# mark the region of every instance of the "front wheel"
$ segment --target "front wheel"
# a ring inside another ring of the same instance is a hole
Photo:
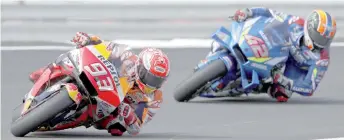
[[[50,119],[54,117],[58,114],[63,111],[68,107],[74,104],[73,100],[69,97],[68,90],[67,92],[66,88],[61,88],[60,92],[55,94],[43,103],[39,105],[25,114],[24,116],[20,117],[14,121],[12,123],[11,128],[11,132],[14,136],[18,137],[22,137],[38,128],[39,126]],[[19,107],[14,110],[14,112],[18,112],[18,108],[20,110],[23,108]]]
[[[196,96],[193,95],[197,94],[195,92],[206,84],[207,82],[212,80],[218,77],[223,76],[227,73],[227,69],[223,61],[219,59],[212,62],[202,69],[201,69],[197,71],[189,78],[181,83],[179,87],[175,90],[174,97],[176,101],[181,102],[185,102],[190,100]]]

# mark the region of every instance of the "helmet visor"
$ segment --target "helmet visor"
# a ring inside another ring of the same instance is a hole
[[[148,86],[155,88],[160,88],[165,80],[167,79],[162,77],[156,76],[146,69],[143,65],[139,65],[138,68],[138,75],[140,79],[142,82],[143,83]]]
[[[332,43],[333,38],[329,38],[325,36],[322,35],[313,28],[308,28],[308,25],[306,29],[307,34],[313,43],[314,47],[319,48],[325,48],[330,47],[331,41]]]

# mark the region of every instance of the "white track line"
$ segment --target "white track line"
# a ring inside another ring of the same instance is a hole
[[[10,47],[1,47],[0,50],[3,51],[25,51],[34,50],[39,51],[52,50],[57,51],[55,50],[66,51],[73,49],[73,47],[56,46],[36,46],[38,47],[34,46],[14,46]]]
[[[210,47],[212,40],[206,39],[174,39],[172,40],[115,40],[115,42],[129,45],[132,48],[157,47],[155,48],[171,48],[175,49],[192,48],[210,48]],[[3,47],[5,46],[0,47],[1,51],[10,51],[31,50],[62,50],[60,51],[73,49],[72,45],[72,43],[70,47],[69,45],[63,46],[7,46]],[[333,42],[331,46],[332,47],[344,47],[344,42]]]

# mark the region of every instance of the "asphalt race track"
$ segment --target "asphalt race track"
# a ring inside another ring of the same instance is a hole
[[[288,103],[277,103],[266,95],[255,96],[251,95],[247,97],[218,99],[210,99],[198,98],[188,103],[178,103],[174,101],[172,93],[177,84],[189,75],[196,63],[206,55],[209,49],[163,49],[168,55],[171,61],[171,76],[163,89],[164,93],[164,103],[161,109],[150,124],[147,125],[138,136],[134,137],[126,135],[119,139],[167,139],[171,140],[176,139],[201,139],[210,140],[215,139],[252,140],[307,140],[325,138],[344,137],[344,96],[343,92],[344,87],[342,83],[344,67],[343,62],[344,46],[332,48],[331,53],[331,62],[330,67],[326,75],[316,93],[310,98],[302,97],[295,94]],[[14,138],[10,132],[11,111],[20,103],[22,98],[30,89],[32,85],[28,79],[28,75],[33,71],[45,65],[53,60],[64,51],[2,51],[1,79],[2,113],[1,138],[5,140],[16,140],[25,138]],[[59,132],[39,133],[32,133],[24,139],[58,139],[62,140],[81,139],[85,140],[90,139],[114,139],[107,132],[93,129],[78,128]],[[27,29],[23,30],[18,30],[18,40],[40,39],[36,35],[28,36],[30,27],[21,27]],[[13,40],[14,33],[7,35],[6,32],[15,31],[14,28],[6,27],[1,28],[3,36],[9,40]],[[74,34],[59,32],[51,37],[51,40],[68,38]],[[44,32],[41,29],[38,34],[42,36]],[[156,38],[148,35],[144,37],[152,39]],[[339,38],[337,41],[344,41]],[[21,43],[25,46],[25,41]],[[45,42],[50,40],[43,39]],[[131,36],[137,36],[136,33]],[[106,34],[105,30],[102,31]]]
[[[343,112],[344,102],[343,87],[340,80],[340,75],[344,68],[341,55],[344,51],[344,48],[333,48],[331,54],[332,58],[331,62],[331,66],[323,82],[313,97],[309,98],[303,98],[295,94],[287,104],[280,104],[270,99],[267,95],[257,96],[251,96],[243,98],[219,99],[212,100],[198,99],[189,103],[176,103],[172,96],[172,92],[176,85],[184,78],[190,74],[192,67],[204,56],[207,51],[206,49],[199,49],[195,50],[187,49],[164,49],[168,54],[172,63],[172,69],[171,76],[166,85],[163,89],[165,101],[161,110],[151,124],[147,125],[138,137],[144,139],[248,139],[273,140],[277,139],[282,140],[295,140],[334,137],[338,137],[342,135],[344,130]],[[24,94],[30,90],[32,84],[28,81],[28,74],[41,66],[45,65],[61,53],[61,51],[22,51],[14,52],[6,51],[2,53],[2,95],[2,138],[8,140],[15,139],[9,131],[11,114],[11,109],[20,102]],[[81,138],[85,139],[110,138],[106,131],[97,131],[92,128],[88,130],[80,129],[62,131],[53,133],[37,134],[27,136],[33,139],[37,137],[70,139]],[[135,138],[128,136],[124,136],[125,139]]]

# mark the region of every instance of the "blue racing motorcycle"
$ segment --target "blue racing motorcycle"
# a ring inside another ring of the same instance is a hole
[[[287,23],[285,23],[273,18],[263,17],[256,17],[243,22],[232,22],[230,30],[228,30],[224,27],[219,28],[212,36],[213,40],[223,48],[208,56],[196,66],[195,71],[191,76],[180,84],[176,89],[174,95],[175,100],[182,102],[186,102],[198,96],[205,97],[204,93],[211,91],[216,92],[223,92],[221,91],[214,91],[213,87],[217,85],[220,79],[224,78],[227,74],[237,75],[236,79],[229,82],[227,90],[239,87],[243,90],[239,94],[231,96],[237,96],[241,94],[255,93],[260,92],[270,86],[272,82],[271,72],[276,68],[280,68],[285,64],[289,57],[289,48],[292,44],[289,33]],[[237,68],[235,74],[230,70],[234,64]],[[229,60],[229,56],[234,57],[235,64]]]

